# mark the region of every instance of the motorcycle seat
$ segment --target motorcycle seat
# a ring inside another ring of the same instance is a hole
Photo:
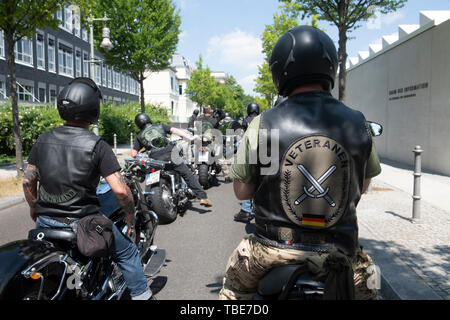
[[[37,229],[29,230],[28,239],[33,240],[56,240],[68,242],[72,243],[76,243],[76,238],[77,240],[76,234],[75,232],[68,230],[57,229],[47,228],[41,228]]]
[[[260,296],[266,297],[278,295],[280,294],[293,276],[297,277],[296,284],[297,286],[317,288],[323,290],[324,284],[321,282],[314,281],[311,276],[305,265],[297,264],[295,265],[286,265],[274,268],[269,271],[259,282],[257,291]]]

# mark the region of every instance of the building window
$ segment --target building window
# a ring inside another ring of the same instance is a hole
[[[118,72],[114,71],[114,89],[120,90],[120,74]]]
[[[123,74],[120,75],[121,81],[121,91],[125,91],[125,78]]]
[[[87,30],[83,29],[82,30],[82,40],[87,41],[88,41],[88,35]]]
[[[34,86],[24,85],[17,85],[17,92],[19,101],[33,102],[33,98]]]
[[[0,99],[7,99],[6,92],[6,85],[4,81],[0,81]]]
[[[97,85],[100,85],[101,83],[101,67],[99,63],[95,63],[95,67],[94,65],[95,71],[95,78],[94,80]],[[97,57],[94,58],[97,60],[99,60],[99,58]]]
[[[47,102],[46,95],[46,89],[41,87],[39,87],[38,92],[38,98],[41,103]]]
[[[59,46],[58,50],[58,54],[59,62],[58,60],[59,70],[59,74],[73,77],[73,49],[67,46],[60,43]]]
[[[171,89],[173,92],[174,88],[174,79],[175,78],[171,77]]]
[[[108,67],[107,70],[107,78],[108,82],[107,86],[110,88],[112,88],[112,71],[110,67]]]
[[[25,63],[31,65],[33,64],[33,50],[32,41],[26,38],[23,38],[23,39],[15,43],[15,58],[17,62],[20,62]]]
[[[3,30],[0,30],[0,57],[5,57],[5,52],[4,39]]]
[[[175,102],[171,101],[171,115],[174,115],[174,103]]]
[[[179,85],[179,95],[182,95],[182,85]]]
[[[77,13],[73,14],[74,28],[75,35],[80,38],[81,32],[80,17]]]
[[[71,7],[67,5],[62,9],[57,11],[57,19],[60,20],[60,27],[69,32],[72,33],[73,28],[72,23],[72,14]]]
[[[106,87],[107,85],[107,78],[106,65],[103,65],[102,70],[102,85]]]
[[[50,101],[54,103],[56,103],[57,96],[56,91],[56,89],[52,88],[54,89],[50,89]]]
[[[48,70],[54,72],[56,71],[55,62],[55,40],[50,38],[48,40]]]
[[[76,50],[75,60],[76,76],[77,77],[81,77],[82,72],[81,67],[82,69],[81,58],[81,52],[78,50]]]
[[[43,35],[38,33],[36,36],[36,45],[37,63],[37,67],[41,69],[45,69],[45,54],[44,37]]]
[[[87,53],[83,52],[83,76],[85,77],[89,77],[89,57]]]

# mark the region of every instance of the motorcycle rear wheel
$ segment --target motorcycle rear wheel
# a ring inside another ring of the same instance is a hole
[[[198,167],[198,177],[200,185],[205,189],[209,188],[210,184],[209,179],[209,166],[206,164],[200,164]]]
[[[149,195],[151,203],[152,208],[158,216],[162,223],[170,223],[176,220],[177,216],[177,207],[174,201],[172,193],[171,188],[168,182],[162,180],[159,186],[152,187],[151,190],[154,194]],[[173,205],[169,205],[166,203],[171,201]]]

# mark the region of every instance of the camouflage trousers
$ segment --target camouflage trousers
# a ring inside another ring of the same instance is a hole
[[[219,300],[251,300],[256,293],[258,282],[270,269],[277,266],[302,262],[313,255],[326,255],[326,253],[322,253],[303,251],[292,249],[282,249],[264,245],[255,240],[254,236],[250,235],[248,239],[243,239],[236,249],[233,252],[227,263],[226,274],[223,280],[223,286],[219,294]],[[372,259],[360,249],[353,264],[355,287],[355,298],[358,300],[365,300],[378,299],[378,294],[376,289],[370,289],[366,286],[369,280],[375,274],[376,270]]]
[[[231,181],[232,179],[231,175],[230,174],[230,168],[233,160],[231,159],[228,160],[224,158],[223,158],[219,160],[219,163],[221,167],[224,179],[227,181]]]

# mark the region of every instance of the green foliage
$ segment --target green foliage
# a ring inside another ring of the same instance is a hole
[[[113,145],[113,134],[117,133],[117,144],[128,144],[130,141],[130,133],[133,132],[135,137],[138,130],[134,123],[135,115],[140,112],[140,106],[138,102],[131,102],[124,105],[103,104],[101,108],[101,113],[99,121],[99,133],[109,144]],[[60,118],[57,109],[53,106],[46,105],[42,106],[19,106],[19,122],[22,132],[23,153],[28,154],[32,146],[37,139],[39,135],[55,127],[63,125],[64,121]],[[14,155],[14,141],[12,125],[11,105],[7,103],[0,107],[0,153],[3,157]],[[170,123],[169,117],[165,108],[160,106],[147,105],[147,112],[154,123]]]
[[[111,19],[107,24],[111,31],[110,38],[113,45],[111,51],[106,51],[99,47],[102,40],[102,24],[98,23],[94,25],[97,48],[104,56],[106,64],[113,66],[117,70],[125,73],[141,83],[145,79],[146,71],[159,71],[168,67],[172,56],[175,51],[178,41],[179,29],[181,22],[179,14],[171,0],[98,0],[92,1],[81,0],[77,2],[85,13],[89,7],[97,18],[106,15]],[[143,96],[140,101],[143,103]]]
[[[56,29],[59,23],[57,19],[54,16],[57,10],[69,1],[59,0],[29,0],[25,1],[19,0],[9,0],[7,1],[0,1],[0,27],[5,33],[5,39],[7,39],[6,35],[11,34],[13,37],[13,41],[17,41],[24,37],[32,37],[36,32],[36,28],[40,28],[51,27]]]
[[[191,74],[191,78],[187,82],[186,94],[189,98],[191,100],[197,103],[199,106],[203,106],[207,104],[211,104],[214,98],[216,83],[215,79],[211,75],[211,71],[208,66],[204,67],[203,64],[203,60],[201,56],[199,56],[199,59],[196,63],[196,68]]]
[[[196,69],[191,73],[191,77],[187,84],[186,95],[193,101],[202,106],[209,104],[214,109],[219,108],[233,116],[238,115],[242,115],[247,104],[252,101],[252,97],[245,95],[242,87],[237,82],[235,78],[231,76],[223,83],[217,82],[211,75],[209,67],[204,67],[201,55],[196,63]]]
[[[299,9],[298,5],[294,3],[286,3],[279,6],[278,11],[273,16],[273,23],[270,25],[266,25],[264,32],[261,34],[262,46],[262,51],[265,57],[264,63],[260,66],[258,66],[258,75],[256,82],[255,91],[260,93],[264,98],[267,106],[272,106],[273,103],[277,94],[277,90],[273,84],[272,77],[269,67],[269,60],[273,47],[281,36],[290,29],[298,25]]]

